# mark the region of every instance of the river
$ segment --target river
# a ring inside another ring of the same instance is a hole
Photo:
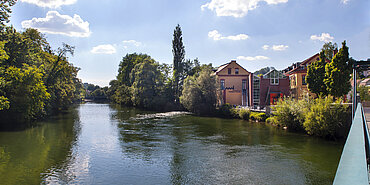
[[[107,104],[87,103],[73,108],[67,112],[54,116],[46,121],[42,122],[36,127],[20,131],[8,132],[0,132],[0,184],[144,184],[295,184],[332,184],[343,146],[343,142],[328,141],[318,138],[290,132],[262,123],[251,123],[246,121],[204,117],[198,117],[181,112],[157,113]]]

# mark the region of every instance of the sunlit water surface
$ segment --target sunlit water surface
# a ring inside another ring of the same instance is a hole
[[[181,112],[156,113],[106,104],[87,103],[79,106],[66,113],[58,115],[44,122],[40,126],[16,132],[0,132],[0,184],[144,184],[295,184],[331,184],[333,180],[344,142],[335,142],[307,136],[302,134],[292,133],[261,123],[250,123],[245,121],[203,117],[197,117]]]

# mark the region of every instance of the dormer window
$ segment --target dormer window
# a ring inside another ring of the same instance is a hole
[[[228,74],[231,74],[231,68],[228,68]]]
[[[237,68],[235,68],[235,74],[239,74],[239,69]]]

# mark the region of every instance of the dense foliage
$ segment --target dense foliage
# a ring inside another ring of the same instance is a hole
[[[181,95],[182,89],[182,85],[183,81],[186,77],[183,76],[184,69],[185,49],[182,39],[182,33],[180,25],[177,25],[174,31],[172,43],[173,63],[173,87],[174,91],[175,102],[179,102],[179,99]]]
[[[205,69],[200,72],[199,76],[195,75],[193,76],[189,76],[185,79],[184,86],[180,100],[181,104],[188,110],[197,114],[201,115],[210,114],[214,112],[216,108],[217,100],[217,95],[219,86],[216,79],[216,75],[212,75],[212,71],[209,69]]]
[[[67,53],[73,54],[74,48],[65,44],[57,50],[53,51],[43,35],[34,29],[27,29],[23,32],[18,32],[12,27],[7,27],[3,24],[8,21],[10,11],[10,7],[16,1],[3,1],[0,5],[0,19],[2,24],[0,32],[0,117],[1,123],[9,122],[10,123],[26,123],[35,120],[53,112],[59,110],[66,108],[73,102],[81,98],[81,93],[83,89],[81,82],[76,76],[79,69],[75,67],[67,61]]]
[[[349,58],[348,48],[345,41],[342,44],[342,48],[333,57],[333,51],[337,49],[337,45],[330,42],[325,44],[324,45],[320,54],[320,60],[314,62],[308,66],[307,77],[308,89],[317,95],[330,95],[336,97],[341,97],[345,95],[349,92],[351,87],[350,80],[351,76],[353,59]]]
[[[287,129],[292,130],[304,131],[310,135],[318,135],[316,136],[335,138],[339,130],[339,129],[343,127],[350,117],[350,112],[347,105],[341,105],[342,99],[338,99],[334,102],[331,96],[324,97],[320,97],[313,99],[308,100],[308,99],[297,100],[291,99],[280,100],[277,105],[273,107],[274,111],[274,117],[268,119],[268,121],[280,126],[287,127]]]
[[[342,44],[342,48],[339,51],[333,58],[331,62],[326,65],[325,70],[325,77],[324,82],[327,88],[328,94],[329,94],[335,97],[341,97],[347,94],[350,90],[351,86],[350,81],[350,77],[352,70],[352,65],[349,59],[348,46],[347,48],[345,40]]]
[[[325,53],[326,52],[322,51],[320,53],[320,60],[316,61],[315,61],[310,65],[308,66],[307,77],[306,75],[307,86],[309,90],[317,95],[327,95],[328,92],[327,91],[325,83],[324,84],[325,74],[326,58]]]

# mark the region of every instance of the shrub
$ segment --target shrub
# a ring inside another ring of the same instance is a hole
[[[240,109],[239,112],[239,117],[244,120],[249,120],[250,116],[250,111],[246,109]]]
[[[266,120],[266,122],[274,125],[278,125],[276,118],[277,117],[272,116],[270,118],[269,116]]]
[[[298,131],[300,130],[304,130],[303,125],[305,118],[305,112],[310,105],[309,101],[305,100],[306,99],[300,100],[295,100],[291,98],[288,98],[283,100],[281,98],[277,103],[277,105],[273,107],[274,113],[276,120],[277,124],[280,126],[285,126],[290,130],[294,130]]]
[[[234,113],[233,114],[233,110],[231,109],[233,109],[232,105],[231,105],[227,103],[222,105],[221,105],[218,110],[218,115],[226,118],[232,118]]]
[[[256,121],[263,122],[267,119],[267,115],[264,113],[255,112],[251,112],[250,117],[250,119]]]
[[[323,98],[319,97],[319,98],[315,99],[308,111],[306,115],[305,121],[303,125],[306,131],[310,135],[315,135],[323,137],[334,137],[337,130],[346,122],[349,115],[348,106],[340,104],[341,100],[342,99],[338,99],[335,103],[332,97],[327,97]]]

